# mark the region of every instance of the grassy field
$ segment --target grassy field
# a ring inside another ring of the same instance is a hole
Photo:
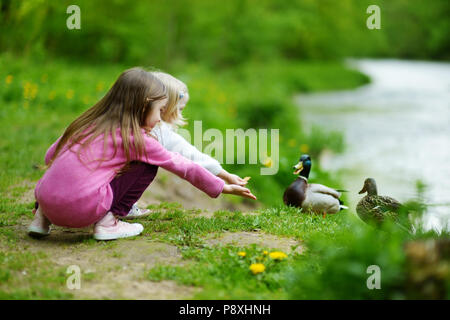
[[[204,127],[225,128],[280,128],[280,172],[274,176],[258,176],[260,166],[226,166],[230,171],[252,177],[250,186],[265,208],[248,212],[222,210],[205,214],[200,208],[188,210],[174,202],[151,206],[153,214],[139,221],[146,228],[141,236],[131,239],[109,242],[95,242],[89,230],[68,230],[57,227],[48,239],[36,240],[28,237],[25,231],[32,218],[33,200],[28,196],[43,173],[41,167],[46,149],[75,117],[101,97],[126,65],[87,65],[55,61],[18,60],[4,54],[0,58],[1,135],[0,208],[0,299],[121,298],[169,299],[174,298],[232,299],[376,298],[447,297],[449,291],[447,253],[440,248],[449,236],[419,232],[413,237],[388,225],[381,231],[363,224],[351,211],[329,216],[311,216],[281,205],[281,195],[284,188],[292,179],[291,167],[302,152],[309,152],[314,158],[325,148],[339,152],[344,146],[341,135],[317,129],[305,133],[298,124],[301,118],[291,99],[294,92],[350,88],[366,83],[368,79],[359,73],[345,68],[340,64],[312,62],[263,65],[248,64],[217,74],[210,70],[194,65],[180,66],[174,74],[186,81],[191,91],[192,99],[186,112],[192,130],[192,120],[203,119]],[[367,266],[379,265],[383,273],[382,290],[367,290]],[[81,290],[69,290],[65,284],[68,278],[67,267],[75,264],[81,268]],[[340,177],[331,177],[317,165],[314,169],[314,179],[338,185]],[[432,243],[425,252],[421,249],[425,239]],[[436,254],[439,258],[429,262],[428,254]],[[258,264],[252,273],[252,264]],[[423,263],[428,266],[424,274]]]

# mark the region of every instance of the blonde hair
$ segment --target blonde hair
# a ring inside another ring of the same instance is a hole
[[[178,104],[182,98],[181,95],[185,95],[188,94],[188,89],[185,83],[167,73],[156,71],[151,73],[158,78],[165,85],[167,89],[168,101],[165,112],[161,116],[162,120],[176,127],[185,125],[186,121],[178,107]]]
[[[145,154],[144,141],[140,130],[152,108],[153,102],[165,98],[167,94],[166,88],[160,80],[150,73],[139,67],[135,67],[127,70],[122,73],[104,97],[93,106],[87,110],[70,124],[65,131],[56,148],[54,154],[50,160],[48,167],[50,167],[52,163],[62,148],[67,143],[69,148],[76,144],[82,144],[77,153],[80,160],[80,151],[85,148],[98,136],[102,134],[104,138],[103,156],[105,154],[107,146],[107,138],[111,135],[113,140],[114,148],[113,158],[117,152],[116,129],[120,128],[125,155],[128,163],[132,161],[130,152],[132,149],[139,158]],[[132,147],[130,140],[132,134],[134,138],[134,144]],[[100,162],[107,159],[98,159]],[[88,138],[85,141],[81,142],[84,138]]]

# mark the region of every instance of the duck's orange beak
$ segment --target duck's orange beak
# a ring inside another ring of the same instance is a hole
[[[293,173],[293,174],[298,175],[303,169],[303,164],[304,163],[300,162],[293,167],[295,169]]]

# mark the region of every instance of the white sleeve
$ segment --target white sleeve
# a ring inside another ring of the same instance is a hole
[[[169,151],[176,152],[198,164],[212,173],[212,174],[217,175],[222,171],[222,167],[218,161],[210,156],[201,152],[187,141],[183,137],[177,133],[167,124],[162,123],[152,131],[157,137],[160,143],[163,147]]]

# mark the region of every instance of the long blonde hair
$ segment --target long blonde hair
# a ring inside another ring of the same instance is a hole
[[[161,116],[162,120],[172,125],[176,126],[182,126],[186,124],[186,119],[183,117],[181,112],[178,108],[178,104],[182,98],[180,95],[184,95],[188,94],[188,89],[185,83],[176,78],[169,74],[160,71],[156,71],[151,73],[156,76],[160,80],[161,80],[166,87],[168,96],[168,101],[165,112]]]
[[[69,148],[76,144],[82,144],[77,153],[80,159],[80,150],[85,148],[97,137],[103,133],[104,141],[103,155],[105,154],[107,146],[107,138],[111,135],[113,140],[114,148],[113,158],[117,152],[116,130],[120,127],[125,155],[128,163],[132,161],[130,146],[138,157],[144,156],[145,151],[143,138],[140,129],[152,108],[153,102],[164,98],[168,95],[164,84],[152,74],[139,67],[134,67],[123,72],[119,77],[105,96],[92,107],[87,110],[68,126],[58,144],[48,166],[50,166],[63,147],[67,143]],[[130,138],[132,134],[134,137],[134,145],[131,147]],[[82,142],[81,141],[89,136],[89,138]],[[107,159],[97,159],[102,161]]]

